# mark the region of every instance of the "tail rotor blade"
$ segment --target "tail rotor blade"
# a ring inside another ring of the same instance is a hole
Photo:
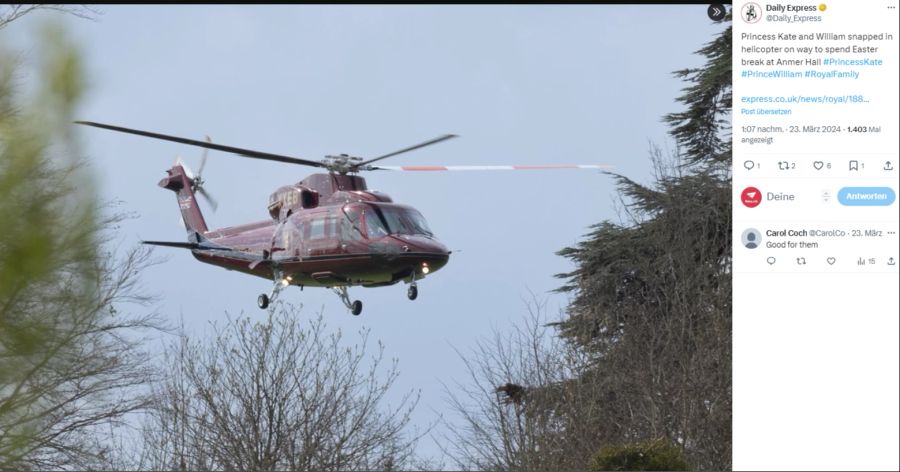
[[[216,199],[212,197],[210,193],[207,192],[203,186],[205,182],[202,177],[207,160],[209,148],[204,148],[197,173],[196,178],[192,179],[194,191],[204,198],[210,206],[213,211],[215,212],[218,206]],[[209,135],[205,136],[205,141],[209,144],[213,144]]]
[[[198,187],[198,192],[207,202],[215,213],[216,209],[217,211],[218,204],[216,200],[202,187]]]
[[[208,154],[209,148],[204,148],[200,163],[198,170],[198,176],[201,176],[205,167],[206,162]],[[205,138],[206,142],[211,144],[212,142],[210,136],[206,135]]]
[[[206,161],[206,153],[204,152],[199,171],[196,176],[193,173],[187,164],[179,157],[176,160],[175,165],[180,165],[184,170],[185,175],[190,181],[192,186],[192,190],[202,196],[207,202],[215,213],[218,206],[217,200],[208,193],[203,186],[204,181],[202,180],[201,173]],[[184,221],[179,217],[180,224],[184,225]]]

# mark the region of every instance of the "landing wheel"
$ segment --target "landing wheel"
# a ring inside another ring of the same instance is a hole
[[[261,309],[265,309],[268,307],[269,303],[269,297],[265,294],[260,294],[257,300],[258,306]]]
[[[351,311],[352,315],[357,316],[361,313],[363,306],[361,301],[357,300],[351,304]]]
[[[410,301],[411,300],[415,300],[417,298],[418,290],[417,292],[417,288],[414,284],[408,288],[407,295]]]

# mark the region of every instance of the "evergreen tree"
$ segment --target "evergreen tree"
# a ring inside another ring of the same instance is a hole
[[[614,408],[631,411],[610,434],[632,439],[655,439],[661,435],[683,450],[693,469],[730,469],[731,441],[731,181],[730,172],[731,26],[698,52],[708,59],[704,67],[675,72],[690,84],[679,99],[687,110],[665,116],[679,150],[669,157],[656,148],[651,154],[658,173],[652,185],[644,185],[614,173],[626,218],[619,222],[605,221],[594,226],[583,242],[558,252],[576,263],[575,271],[558,275],[568,281],[560,290],[574,294],[566,319],[557,324],[563,337],[589,351],[596,361],[590,375],[599,380],[591,384],[615,395]],[[604,424],[603,415],[586,420]]]
[[[665,116],[678,147],[673,155],[652,149],[650,153],[657,173],[648,186],[613,173],[621,199],[624,219],[598,223],[580,244],[558,252],[576,263],[573,271],[559,276],[567,281],[559,290],[573,295],[563,319],[548,324],[541,302],[530,305],[531,317],[510,332],[495,332],[493,337],[479,341],[472,353],[463,357],[471,380],[460,392],[449,392],[451,407],[459,417],[446,442],[459,467],[480,470],[662,470],[669,469],[726,470],[731,468],[731,199],[729,116],[731,102],[730,25],[699,53],[708,58],[705,67],[675,72],[689,84],[679,99],[686,111]]]

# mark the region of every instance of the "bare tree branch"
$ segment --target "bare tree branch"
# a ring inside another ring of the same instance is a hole
[[[286,307],[256,324],[247,318],[229,319],[225,326],[214,326],[215,338],[205,341],[183,338],[170,348],[167,363],[171,376],[156,389],[154,406],[143,432],[144,455],[150,460],[143,465],[156,469],[253,470],[395,470],[411,463],[414,445],[421,435],[409,435],[406,429],[419,395],[408,391],[396,406],[384,408],[385,396],[399,374],[396,361],[384,368],[383,347],[379,344],[376,355],[367,361],[368,330],[359,332],[359,343],[347,347],[340,332],[328,334],[321,316],[303,326],[298,308]]]
[[[0,5],[0,29],[28,14],[38,11],[53,11],[72,15],[83,19],[94,20],[101,12],[95,7],[85,4],[8,4],[4,5]]]

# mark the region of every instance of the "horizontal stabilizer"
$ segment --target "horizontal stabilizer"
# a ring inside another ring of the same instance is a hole
[[[178,242],[158,241],[142,241],[142,244],[162,246],[169,247],[181,248],[186,249],[200,249],[199,244],[195,243]]]
[[[230,250],[229,248],[223,247],[211,246],[207,244],[186,242],[155,241],[142,241],[142,244],[170,247],[194,250]]]

